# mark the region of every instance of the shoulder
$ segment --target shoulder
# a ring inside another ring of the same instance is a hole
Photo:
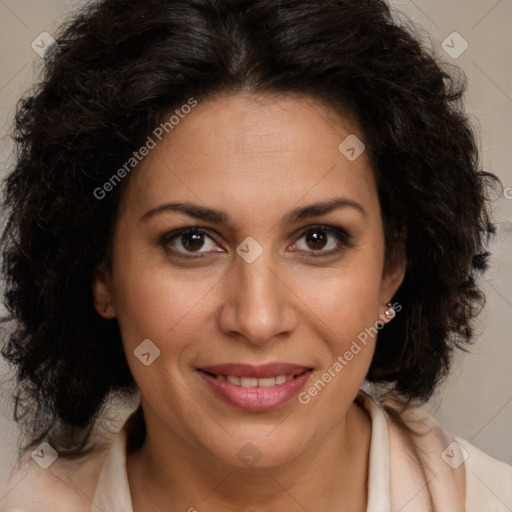
[[[512,466],[493,458],[466,440],[455,436],[448,432],[431,416],[419,409],[404,417],[404,421],[420,435],[410,434],[406,436],[417,452],[425,471],[434,502],[440,510],[459,510],[467,512],[510,512],[512,508]],[[401,431],[400,436],[406,435]]]
[[[82,512],[89,512],[91,505],[89,496],[93,496],[97,481],[97,476],[102,465],[103,457],[93,458],[80,464],[74,464],[55,462],[49,468],[40,467],[35,463],[26,463],[20,468],[13,472],[2,490],[3,496],[0,500],[0,512],[14,511],[33,512],[67,512],[71,511]]]
[[[489,512],[509,512],[512,508],[512,466],[492,457],[464,439],[456,437],[455,440],[464,452],[466,476],[467,512],[478,512],[482,510]]]
[[[0,512],[89,512],[91,508],[91,498],[94,494],[98,484],[98,477],[108,455],[110,445],[102,446],[92,451],[82,458],[71,460],[58,456],[57,452],[48,444],[41,444],[36,449],[10,464],[11,467],[0,484]]]
[[[367,396],[373,403],[373,409],[377,405],[386,421],[389,437],[389,455],[391,479],[391,500],[395,508],[404,512],[428,509],[428,503],[433,502],[437,510],[446,510],[452,512],[510,512],[512,508],[512,466],[493,458],[467,441],[449,433],[427,412],[423,408],[412,407],[401,413],[393,412],[393,408],[386,407],[373,397]]]
[[[91,451],[82,458],[71,460],[61,457],[52,449],[46,452],[41,450],[42,445],[31,453],[26,453],[21,459],[17,457],[17,450],[12,450],[12,456],[5,457],[8,446],[14,445],[21,446],[24,439],[19,438],[19,432],[6,439],[0,439],[0,468],[5,471],[0,471],[0,512],[90,512],[91,504],[96,505],[94,497],[101,485],[100,476],[109,476],[113,482],[114,474],[119,475],[114,469],[121,467],[119,463],[124,455],[125,426],[128,418],[141,401],[136,393],[132,400],[111,398],[102,418],[91,435]],[[102,510],[111,512],[115,509],[102,508]],[[92,506],[93,511],[99,509]]]

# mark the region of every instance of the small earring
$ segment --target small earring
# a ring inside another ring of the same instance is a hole
[[[100,312],[104,314],[107,312],[108,306],[105,304],[103,304],[103,305],[98,302],[95,302],[96,309],[100,314]]]
[[[396,314],[396,313],[391,302],[388,302],[386,305],[388,309],[386,310],[385,315],[389,320],[393,319]]]

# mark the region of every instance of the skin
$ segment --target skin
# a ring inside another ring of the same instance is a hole
[[[199,103],[147,157],[130,179],[124,193],[115,230],[111,272],[98,268],[93,286],[96,301],[108,307],[102,316],[118,319],[129,364],[142,396],[148,438],[140,450],[128,456],[127,469],[135,512],[158,510],[259,511],[366,511],[366,491],[371,423],[365,411],[354,401],[371,361],[376,340],[372,339],[306,406],[296,400],[269,412],[243,412],[216,399],[195,368],[234,361],[257,365],[275,361],[301,364],[315,369],[304,389],[309,388],[345,352],[364,329],[375,324],[403,280],[405,264],[400,261],[392,267],[385,267],[383,225],[374,177],[366,151],[353,162],[344,157],[337,146],[351,133],[365,140],[356,124],[314,100],[289,96],[270,97],[240,94],[219,96]],[[184,201],[225,211],[230,222],[217,223],[168,210],[143,218],[147,212],[170,201]],[[364,212],[350,205],[290,223],[286,216],[292,209],[335,198],[353,200]],[[209,231],[201,248],[187,252],[189,238],[175,237],[164,246],[158,242],[166,233],[197,225]],[[317,228],[314,232],[327,238],[318,246],[307,237],[307,229],[319,224],[337,227],[349,233],[350,246],[345,245],[333,234]],[[143,366],[133,352],[144,339],[151,339],[162,353],[150,366]],[[235,250],[248,235],[255,239],[264,251],[254,262],[248,264]],[[236,455],[250,441],[261,453],[260,462],[248,468]]]

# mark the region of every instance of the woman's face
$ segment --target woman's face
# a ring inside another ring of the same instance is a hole
[[[290,97],[230,95],[199,102],[147,156],[126,185],[114,237],[112,273],[98,272],[93,286],[97,302],[109,304],[109,314],[117,317],[130,368],[142,394],[148,432],[171,433],[199,451],[234,466],[243,466],[247,456],[262,457],[261,463],[271,466],[290,460],[313,445],[343,420],[367,372],[376,340],[363,333],[379,319],[403,278],[403,267],[384,270],[384,239],[378,196],[369,160],[355,136],[364,139],[357,126],[315,101]],[[179,230],[198,228],[198,233],[179,234]]]

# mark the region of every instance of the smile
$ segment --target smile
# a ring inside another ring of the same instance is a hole
[[[278,375],[275,377],[258,378],[250,377],[240,377],[232,375],[214,375],[217,379],[222,381],[226,381],[234,385],[239,386],[246,388],[263,387],[270,387],[283,384],[286,382],[291,380],[297,376],[293,374],[287,375]]]
[[[303,366],[280,363],[274,363],[269,365],[257,366],[238,364],[228,364],[201,368],[197,370],[202,379],[207,383],[209,391],[218,399],[229,406],[249,412],[263,412],[281,407],[293,400],[302,389],[312,373],[314,369]]]

